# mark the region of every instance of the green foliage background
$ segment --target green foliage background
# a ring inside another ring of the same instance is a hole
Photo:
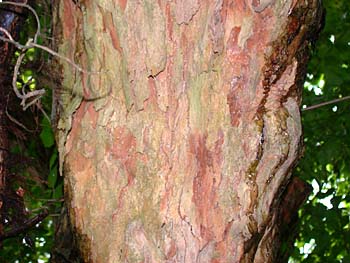
[[[301,218],[298,228],[299,234],[289,262],[323,262],[330,263],[335,262],[350,263],[350,135],[350,100],[349,100],[303,112],[302,116],[304,131],[305,152],[304,157],[294,173],[314,186],[313,193],[299,213]],[[53,243],[53,222],[62,205],[59,201],[63,194],[62,179],[57,174],[57,150],[55,146],[53,134],[49,123],[44,116],[33,116],[40,119],[40,131],[31,135],[28,140],[13,146],[13,154],[22,155],[34,161],[26,168],[32,166],[41,167],[43,181],[33,179],[33,175],[24,169],[19,172],[26,182],[26,207],[34,214],[43,207],[49,207],[51,215],[36,227],[27,233],[27,237],[34,242],[24,241],[24,235],[4,241],[0,256],[0,262],[48,262]],[[327,12],[325,27],[319,39],[313,52],[304,89],[303,107],[317,104],[350,95],[350,0],[323,0]],[[50,28],[50,17],[44,5],[40,4],[35,7],[40,15],[44,28]],[[43,53],[30,51],[28,59],[43,58]],[[29,75],[36,76],[37,72],[31,69],[24,72],[22,79],[25,82]],[[50,91],[42,103],[48,112],[50,107]],[[32,18],[28,18],[28,32],[35,32]],[[22,38],[28,37],[24,32]]]
[[[295,174],[310,183],[314,188],[313,193],[300,212],[301,220],[299,226],[299,235],[290,262],[337,262],[350,263],[350,227],[349,223],[350,211],[350,102],[347,100],[342,102],[321,107],[308,111],[303,111],[302,117],[304,132],[305,151],[304,156],[296,170]],[[323,3],[326,9],[326,24],[313,52],[311,61],[309,65],[309,73],[305,84],[303,101],[304,107],[339,98],[350,96],[350,0],[324,0]]]
[[[33,218],[44,209],[48,210],[50,214],[47,218],[25,233],[21,234],[14,238],[5,239],[0,250],[0,263],[12,263],[49,262],[50,252],[53,246],[54,222],[61,210],[63,191],[63,180],[58,175],[58,156],[53,133],[50,122],[43,112],[50,114],[52,92],[52,88],[47,80],[46,71],[50,62],[47,54],[37,49],[29,49],[21,66],[17,82],[18,88],[32,90],[45,88],[47,94],[42,98],[40,107],[32,106],[23,113],[18,101],[18,107],[8,109],[10,115],[20,123],[25,129],[14,123],[10,123],[18,129],[9,129],[11,141],[10,168],[11,176],[11,186],[14,190],[19,189],[24,189],[25,215],[26,219]],[[40,18],[42,29],[37,43],[47,45],[51,29],[50,0],[36,1],[35,9]],[[35,34],[37,26],[34,16],[29,15],[25,24],[20,33],[20,43],[26,43],[27,39]],[[14,207],[9,213],[10,217],[15,214],[18,207]],[[20,52],[16,52],[14,63]]]

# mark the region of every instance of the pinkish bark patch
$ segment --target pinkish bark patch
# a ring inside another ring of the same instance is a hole
[[[177,0],[176,3],[176,7],[175,12],[176,22],[179,24],[188,24],[192,18],[198,11],[200,7],[200,4],[198,0]]]
[[[128,1],[126,0],[119,0],[119,4],[122,10],[124,11],[126,7]]]
[[[105,29],[107,29],[110,35],[112,42],[113,47],[120,53],[122,53],[122,49],[120,45],[120,42],[118,36],[117,31],[114,25],[112,16],[110,12],[107,12],[103,17],[103,21]]]
[[[75,7],[74,2],[70,0],[65,0],[63,4],[63,13],[64,19],[62,19],[63,26],[61,27],[65,30],[63,30],[64,38],[67,39],[71,38],[72,34],[75,30],[76,29],[75,22],[75,11],[74,13]]]
[[[136,146],[136,140],[133,134],[127,129],[123,127],[118,127],[114,129],[112,134],[113,138],[113,144],[110,149],[112,156],[117,160],[121,161],[124,166],[126,172],[128,176],[128,183],[131,183],[134,177],[136,170],[136,150],[135,152]]]
[[[191,135],[189,141],[191,154],[195,157],[197,165],[197,172],[193,180],[193,195],[192,200],[196,207],[197,211],[196,222],[199,226],[201,238],[207,242],[221,238],[223,231],[221,207],[217,206],[218,202],[218,190],[220,185],[221,177],[222,149],[223,141],[223,134],[219,133],[215,146],[213,150],[209,150],[206,145],[207,136],[196,134]]]

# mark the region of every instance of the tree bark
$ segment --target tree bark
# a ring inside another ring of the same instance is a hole
[[[58,51],[85,69],[79,72],[67,63],[62,65],[63,79],[55,110],[57,115],[56,132],[60,156],[61,170],[65,177],[65,193],[71,221],[85,262],[276,262],[280,246],[286,228],[305,196],[304,192],[292,194],[298,182],[285,191],[291,179],[291,171],[300,155],[301,147],[300,97],[308,55],[308,47],[319,30],[322,13],[319,0],[264,0],[256,1],[232,0],[200,1],[196,0],[152,1],[63,0],[56,3],[55,29],[56,39],[61,39]],[[284,203],[294,211],[283,211]]]

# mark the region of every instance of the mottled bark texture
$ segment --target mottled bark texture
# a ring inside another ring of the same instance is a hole
[[[71,221],[74,227],[85,262],[276,262],[281,240],[280,227],[289,222],[304,196],[284,191],[291,180],[291,170],[299,156],[301,147],[300,94],[306,67],[308,46],[319,28],[321,13],[319,0],[218,0],[214,1],[184,0],[165,1],[137,0],[88,0],[80,1],[62,0],[57,4],[56,33],[61,40],[58,51],[78,63],[89,72],[78,72],[69,64],[62,64],[63,80],[57,110],[57,134],[62,172],[65,177],[65,188]],[[282,210],[286,205],[295,211]]]

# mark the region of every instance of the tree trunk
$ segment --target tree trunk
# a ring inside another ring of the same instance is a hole
[[[81,1],[64,0],[56,2],[55,33],[60,42],[58,52],[81,66],[81,72],[68,63],[62,63],[63,78],[61,90],[57,94],[56,117],[56,132],[60,154],[61,170],[65,177],[65,191],[70,217],[84,262],[276,262],[279,254],[279,248],[287,227],[305,196],[305,191],[293,191],[298,185],[305,190],[304,185],[298,180],[286,191],[291,178],[291,171],[300,155],[301,149],[300,96],[307,60],[307,49],[320,27],[321,11],[318,0],[228,0],[127,1],[87,0]]]

